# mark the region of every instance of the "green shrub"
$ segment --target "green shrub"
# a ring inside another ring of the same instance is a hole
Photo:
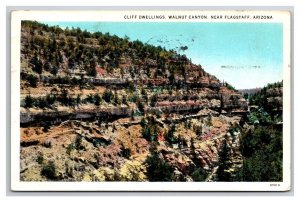
[[[205,181],[205,180],[207,176],[207,175],[204,170],[199,168],[197,169],[192,173],[192,177],[193,181],[202,182],[200,181]]]
[[[66,150],[66,152],[69,156],[71,152],[71,151],[75,149],[75,147],[73,143],[69,144]]]
[[[99,106],[101,101],[101,96],[100,98],[99,94],[95,94],[94,97],[94,101],[96,102],[94,102],[96,106]]]
[[[122,104],[125,104],[126,106],[127,102],[127,98],[124,94],[122,97]]]
[[[151,98],[150,105],[151,107],[155,107],[157,100],[157,94],[154,94]]]
[[[44,158],[43,153],[40,153],[38,156],[36,161],[40,164],[43,164],[44,162]]]
[[[37,88],[37,84],[38,78],[37,77],[33,75],[29,75],[27,79],[29,83],[30,86],[35,88],[36,86]]]
[[[104,98],[105,102],[110,103],[113,98],[113,94],[111,90],[108,90],[106,89],[103,94],[103,100]]]
[[[32,107],[34,102],[33,98],[29,95],[28,94],[25,98],[24,103],[25,101],[24,107],[27,108],[31,108]]]
[[[81,135],[77,135],[75,141],[74,145],[77,150],[83,149],[82,148],[82,144],[81,146],[82,142],[82,136]]]
[[[173,144],[178,143],[178,138],[176,138],[175,139],[174,134],[176,130],[176,128],[175,124],[171,124],[170,129],[168,130],[166,138],[169,143]]]
[[[56,169],[54,164],[55,163],[51,161],[49,162],[45,165],[43,167],[41,171],[41,175],[42,175],[51,180],[56,180],[57,176],[56,178]]]

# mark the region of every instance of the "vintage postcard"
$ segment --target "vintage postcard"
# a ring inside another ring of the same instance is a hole
[[[290,74],[290,13],[286,11],[197,11],[147,10],[115,11],[12,11],[11,50],[11,73],[12,77],[11,102],[11,189],[15,191],[287,191],[291,189]]]

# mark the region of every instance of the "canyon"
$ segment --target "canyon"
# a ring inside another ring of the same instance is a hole
[[[238,174],[243,166],[242,135],[255,129],[252,123],[248,120],[249,110],[248,102],[241,93],[229,84],[220,80],[206,72],[200,64],[195,64],[188,58],[173,51],[136,41],[98,32],[92,33],[78,29],[62,29],[58,26],[50,27],[41,23],[30,21],[23,21],[21,30],[20,135],[20,181],[188,181],[234,181],[238,179]],[[269,102],[276,102],[278,106],[282,103],[270,98]],[[277,93],[279,97],[283,94]]]

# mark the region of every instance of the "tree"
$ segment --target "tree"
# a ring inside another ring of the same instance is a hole
[[[143,96],[147,96],[147,92],[146,92],[145,88],[143,88],[141,89],[141,93]]]
[[[144,128],[146,127],[148,123],[146,119],[144,117],[141,119],[141,123],[140,123],[143,129]]]
[[[51,180],[56,180],[57,178],[56,173],[56,169],[53,161],[48,162],[46,165],[44,165],[41,171],[41,175],[42,175]]]
[[[150,139],[151,135],[151,132],[149,127],[145,127],[144,129],[143,127],[142,134],[143,138],[144,138],[149,141],[150,141],[151,137]]]
[[[175,81],[175,76],[173,72],[172,72],[170,76],[169,75],[169,80],[170,84],[172,84],[173,85]]]
[[[193,132],[195,132],[197,136],[201,136],[202,134],[202,125],[196,125],[194,129],[195,131]]]
[[[140,112],[143,113],[144,113],[144,106],[145,108],[143,101],[142,103],[139,99],[137,105],[137,106]]]
[[[97,94],[96,93],[94,97],[95,103],[95,105],[98,106],[100,105],[101,99],[101,98],[98,93]]]
[[[155,107],[157,100],[157,94],[154,94],[151,99],[150,105],[151,107]]]
[[[155,182],[164,181],[172,181],[172,179],[174,168],[167,162],[159,156],[158,152],[154,151],[146,160],[147,168],[147,175],[149,179],[149,181],[157,181]]]
[[[67,89],[62,89],[61,92],[61,96],[60,94],[59,100],[63,105],[68,106],[74,106],[75,102],[75,99],[73,99],[69,96],[68,91]]]
[[[50,95],[48,94],[45,99],[47,107],[51,108],[53,104],[54,104],[56,100],[56,96],[55,95],[51,95],[50,93]]]
[[[37,88],[37,84],[38,78],[37,77],[31,74],[28,76],[28,81],[30,86],[35,88],[36,86]]]
[[[37,160],[35,160],[39,163],[37,164],[43,164],[44,162],[44,157],[42,152],[41,151],[38,155]]]
[[[50,127],[49,124],[46,124],[44,125],[42,130],[44,131],[42,132],[49,132]]]
[[[225,85],[229,90],[236,91],[236,90],[233,86],[226,82],[225,81]]]
[[[77,135],[74,143],[74,147],[78,150],[79,150],[83,148],[82,143],[82,136],[81,135]]]
[[[282,146],[282,131],[279,131],[271,127],[261,126],[257,126],[252,133],[250,130],[242,135],[242,153],[244,157],[243,167],[239,171],[237,174],[238,180],[243,181],[259,181],[257,182],[266,181],[282,181],[282,165],[283,167],[282,160],[283,155]]]
[[[194,161],[197,161],[197,156],[195,144],[195,139],[192,137],[190,141],[191,142],[190,147],[190,153],[192,157],[190,158]]]
[[[131,154],[131,149],[129,148],[125,148],[124,145],[122,145],[121,150],[121,152],[120,152],[123,157],[129,159],[129,158]]]
[[[131,121],[134,121],[134,110],[131,110]]]
[[[174,137],[174,134],[176,130],[176,128],[175,124],[171,124],[170,128],[167,134],[167,137],[166,137],[169,142],[173,144],[178,142],[178,139]]]
[[[128,88],[130,92],[134,92],[135,91],[135,87],[133,82],[131,81],[129,81],[128,84]]]
[[[90,76],[95,77],[97,75],[97,71],[96,71],[95,67],[91,67],[87,70],[87,74]]]
[[[224,181],[226,182],[231,181],[231,175],[229,171],[230,165],[230,158],[231,150],[229,146],[228,147],[227,139],[224,139],[221,149],[219,153],[219,164],[218,169],[216,175],[217,173],[217,181]]]
[[[206,180],[207,175],[205,171],[203,169],[199,168],[197,169],[193,172],[191,176],[192,176],[193,181],[200,182],[202,182]]]
[[[55,66],[53,66],[50,71],[50,73],[54,75],[55,76],[56,76],[58,72],[58,68]]]
[[[126,95],[123,95],[122,98],[122,103],[126,105],[127,103],[127,99]]]
[[[52,69],[52,64],[50,62],[46,62],[44,66],[44,70],[49,71]]]
[[[141,92],[142,96],[146,103],[148,103],[148,98],[146,90],[143,88],[142,88]]]
[[[120,102],[117,94],[115,94],[114,97],[114,104],[116,105],[120,104]]]
[[[27,108],[31,108],[32,107],[34,102],[31,96],[30,95],[30,94],[26,96],[24,102],[25,102],[24,107]]]
[[[113,95],[111,91],[106,89],[103,94],[103,99],[106,100],[104,101],[108,103],[111,102],[111,101],[113,97]]]
[[[32,70],[38,73],[39,74],[41,74],[43,70],[43,65],[39,58],[38,58],[36,54],[33,59],[32,58],[31,62],[33,66],[32,65]]]
[[[42,109],[46,108],[47,106],[48,108],[48,104],[44,98],[38,98],[36,102],[35,101],[36,107],[38,107]]]
[[[97,75],[96,66],[96,62],[94,61],[92,61],[88,67],[87,72],[88,75],[91,76],[95,77]]]
[[[76,103],[78,106],[81,102],[81,95],[79,93],[76,98]]]

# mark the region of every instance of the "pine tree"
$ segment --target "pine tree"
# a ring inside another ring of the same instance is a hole
[[[226,182],[231,181],[231,175],[229,171],[230,167],[230,158],[231,150],[229,146],[228,147],[228,143],[227,139],[224,139],[221,149],[219,153],[219,166],[217,172],[217,181],[224,181]]]
[[[147,174],[150,182],[151,181],[172,181],[172,177],[174,169],[170,164],[163,159],[160,158],[158,153],[157,152],[153,152],[152,155],[147,158],[146,162],[148,166],[147,169]]]
[[[33,100],[31,96],[29,95],[26,96],[24,102],[25,100],[25,104],[24,107],[27,108],[31,108],[33,105]]]
[[[101,96],[100,98],[99,94],[96,94],[94,97],[96,107],[97,106],[99,106],[101,101]]]

